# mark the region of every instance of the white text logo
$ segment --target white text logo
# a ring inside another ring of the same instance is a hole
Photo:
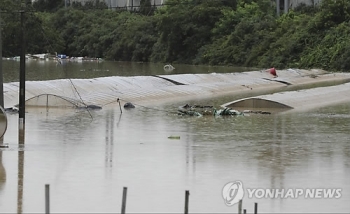
[[[291,198],[293,199],[303,197],[307,199],[321,199],[319,198],[328,199],[339,199],[342,195],[341,193],[342,189],[338,188],[332,188],[334,189],[326,188],[308,188],[302,189],[304,188],[275,189],[253,188],[248,188],[244,189],[242,181],[233,181],[235,182],[230,182],[226,184],[223,188],[222,193],[224,201],[227,206],[231,206],[237,203],[244,198],[245,189],[249,198],[264,199],[262,198],[271,199],[277,198],[282,199],[286,199]]]
[[[231,206],[234,204],[235,204],[241,200],[244,196],[244,192],[243,185],[241,181],[237,181],[233,182],[230,182],[225,185],[222,191],[223,197],[226,205]]]

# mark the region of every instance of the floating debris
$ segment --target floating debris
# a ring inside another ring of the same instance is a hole
[[[19,111],[20,110],[16,107],[8,107],[10,108],[5,108],[5,112],[8,113],[18,113]]]
[[[178,110],[180,115],[199,116],[207,115],[218,116],[229,116],[244,115],[243,113],[236,110],[232,110],[231,108],[227,108],[216,110],[213,106],[205,105],[196,105],[192,106],[188,104],[185,105],[180,107],[179,108]]]
[[[223,108],[225,109],[220,109],[218,110],[214,109],[213,114],[215,116],[229,116],[244,115],[243,113],[236,110],[232,110],[231,108]]]
[[[76,107],[79,109],[84,109],[95,110],[99,110],[103,108],[101,106],[93,105],[87,105],[82,107]]]
[[[213,106],[209,106],[195,105],[192,106],[188,104],[186,104],[183,106],[181,107],[186,109],[191,108],[213,108]]]
[[[174,136],[172,135],[167,138],[169,139],[180,139],[180,136]]]
[[[171,71],[175,69],[175,67],[174,67],[170,64],[168,64],[163,67],[164,71]]]
[[[196,111],[191,110],[187,110],[189,111],[179,109],[178,112],[179,110],[179,115],[186,115],[193,116],[197,116],[199,117],[204,115]]]
[[[128,102],[124,104],[124,108],[128,109],[132,108],[136,108],[135,107],[132,103]]]
[[[86,108],[91,109],[97,110],[98,109],[102,109],[102,107],[101,106],[93,105],[87,105]]]
[[[244,113],[259,114],[271,114],[271,112],[264,111],[260,111],[259,109],[259,111],[245,110],[242,112]]]
[[[7,144],[0,144],[0,148],[9,148],[9,145]]]

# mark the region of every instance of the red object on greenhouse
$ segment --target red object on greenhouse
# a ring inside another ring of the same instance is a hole
[[[277,77],[277,73],[275,68],[274,67],[269,69],[269,73],[275,77]]]

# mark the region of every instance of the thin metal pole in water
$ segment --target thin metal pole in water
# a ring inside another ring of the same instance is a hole
[[[22,42],[21,46],[20,65],[20,74],[19,93],[19,128],[22,129],[23,129],[25,122],[25,59],[25,50],[26,52],[25,43],[25,35],[24,30],[25,32],[24,22],[25,16],[24,18],[25,12],[23,9],[20,13],[21,13],[21,42]]]
[[[254,214],[257,214],[258,212],[258,203],[255,203],[254,210]]]
[[[116,100],[118,101],[121,113],[122,115],[122,110],[119,98]]]
[[[49,184],[46,184],[45,187],[45,213],[48,214],[50,213],[50,188]]]
[[[123,187],[123,196],[122,201],[121,214],[125,214],[126,206],[127,191],[127,187]]]
[[[185,193],[185,206],[184,213],[187,214],[188,214],[189,202],[189,194],[190,196],[189,190],[186,190]]]
[[[242,214],[242,200],[240,200],[238,206],[238,214]]]

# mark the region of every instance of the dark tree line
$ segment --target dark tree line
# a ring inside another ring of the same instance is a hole
[[[350,1],[323,0],[321,6],[315,7],[302,5],[279,17],[276,16],[275,8],[270,0],[167,0],[165,6],[157,8],[147,0],[141,0],[140,7],[133,11],[108,9],[107,5],[101,1],[91,1],[83,5],[78,3],[73,4],[65,9],[63,0],[39,0],[32,4],[26,4],[25,25],[27,40],[27,53],[59,52],[72,56],[100,57],[110,60],[160,62],[172,62],[194,64],[227,65],[236,65],[258,67],[268,67],[273,66],[279,68],[293,67],[300,68],[321,68],[329,70],[349,71],[350,65]],[[20,49],[20,15],[17,11],[25,6],[22,1],[0,0],[2,22],[3,56],[10,56],[19,55]]]

